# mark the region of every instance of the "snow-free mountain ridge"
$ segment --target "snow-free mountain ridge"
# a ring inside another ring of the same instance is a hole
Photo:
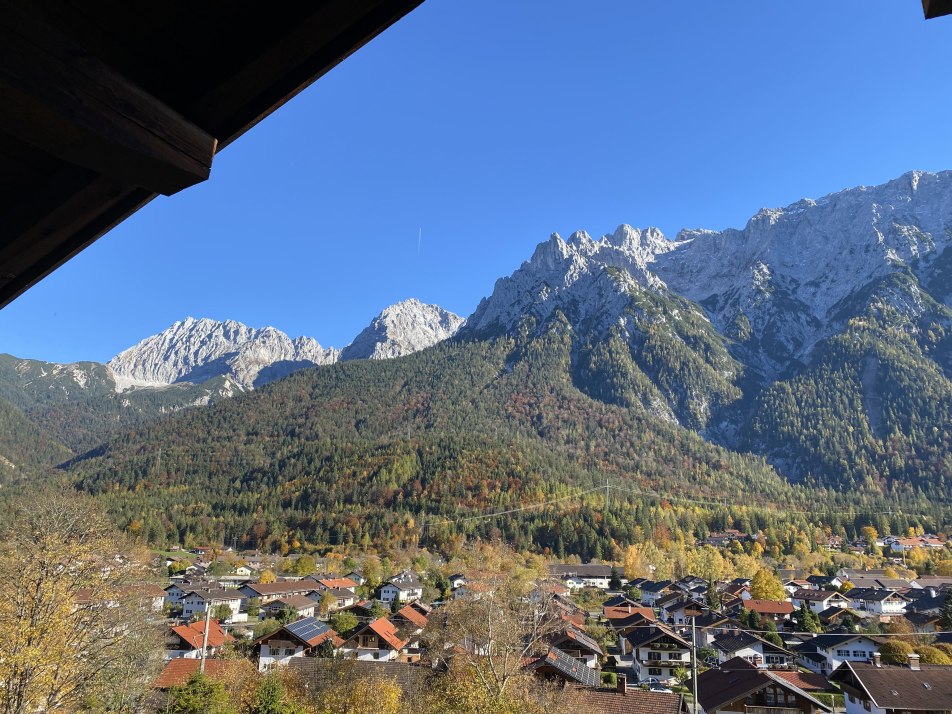
[[[359,333],[352,343],[341,351],[340,360],[363,359],[387,359],[406,355],[426,348],[451,337],[457,332],[466,320],[438,306],[424,304],[414,298],[386,308],[373,320],[369,326]]]
[[[306,337],[291,338],[276,328],[270,327],[255,329],[234,321],[187,318],[123,351],[106,364],[115,376],[117,391],[133,387],[160,387],[181,382],[201,383],[214,377],[228,377],[242,390],[252,389],[306,367],[331,364],[341,359],[383,359],[401,356],[426,348],[453,335],[463,322],[461,318],[439,307],[412,299],[387,307],[344,351],[322,347],[316,340]]]
[[[849,189],[816,200],[804,199],[782,209],[761,209],[742,230],[684,230],[671,242],[656,228],[636,229],[626,224],[597,240],[580,230],[564,241],[557,233],[537,247],[532,257],[511,275],[498,280],[492,294],[481,302],[463,330],[476,336],[515,332],[527,315],[542,325],[558,310],[578,329],[603,335],[613,327],[627,329],[633,293],[685,298],[725,337],[736,341],[743,332],[747,347],[738,347],[754,370],[769,380],[806,361],[815,345],[838,330],[850,316],[849,301],[876,280],[901,270],[911,270],[919,280],[928,283],[952,256],[952,172],[930,173],[915,170],[880,186]],[[941,290],[946,304],[952,306],[952,290]]]

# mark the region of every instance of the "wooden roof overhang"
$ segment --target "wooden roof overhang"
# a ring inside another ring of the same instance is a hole
[[[143,2],[111,0],[0,0],[0,308],[159,194],[170,195],[208,178],[215,154],[419,4],[423,0],[219,0]]]
[[[924,14],[926,19],[932,19],[936,17],[952,14],[952,0],[922,0]]]

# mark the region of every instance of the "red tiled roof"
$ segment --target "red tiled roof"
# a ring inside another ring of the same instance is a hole
[[[795,609],[791,601],[781,600],[769,600],[751,599],[743,602],[743,607],[748,610],[753,610],[761,614],[772,614],[783,615],[792,614]]]
[[[205,621],[201,620],[190,624],[173,627],[172,630],[181,640],[189,645],[194,649],[200,649],[203,643],[205,627]],[[217,620],[211,619],[208,636],[208,645],[212,647],[219,647],[225,642],[233,641],[233,637],[224,631],[219,624]]]
[[[633,606],[613,606],[611,607],[603,607],[603,611],[604,617],[610,621],[624,620],[633,615],[639,615],[646,620],[650,621],[654,621],[656,617],[653,609],[649,607]]]
[[[410,622],[420,628],[424,628],[428,623],[428,619],[416,609],[409,605],[407,605],[399,610],[397,614]]]
[[[684,709],[681,695],[646,691],[638,689],[629,689],[625,692],[619,692],[614,689],[596,688],[575,688],[571,701],[574,714],[680,714]]]
[[[358,587],[358,583],[352,579],[344,577],[346,578],[329,578],[316,580],[317,582],[330,589],[336,588],[351,589]]]
[[[835,687],[822,675],[810,672],[791,671],[783,670],[773,670],[773,674],[777,675],[800,689],[808,692],[825,691],[832,691]]]
[[[161,673],[152,683],[152,687],[158,689],[165,689],[186,684],[190,677],[200,668],[200,660],[189,658],[177,658],[169,661]],[[206,659],[205,674],[213,679],[221,678],[230,667],[241,665],[241,660]]]
[[[368,624],[367,628],[374,632],[385,641],[394,649],[400,651],[408,642],[398,638],[397,628],[390,621],[385,618],[379,618]]]

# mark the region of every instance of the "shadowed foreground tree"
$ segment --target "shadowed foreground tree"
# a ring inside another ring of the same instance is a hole
[[[432,614],[423,639],[428,656],[438,669],[447,670],[445,677],[434,689],[434,694],[441,702],[430,710],[487,713],[506,712],[523,713],[552,711],[560,705],[561,692],[551,691],[524,666],[526,661],[547,652],[549,639],[564,626],[550,594],[539,588],[540,577],[545,571],[536,562],[521,563],[521,557],[503,546],[481,544],[473,558],[481,569],[467,572],[467,595],[453,600]]]
[[[161,639],[134,587],[145,575],[144,558],[120,537],[111,524],[77,495],[42,493],[18,505],[0,540],[0,580],[5,584],[5,597],[0,599],[0,622],[4,623],[4,635],[0,640],[0,713],[23,714],[36,711],[106,711],[119,713],[136,711],[151,681],[161,666]]]

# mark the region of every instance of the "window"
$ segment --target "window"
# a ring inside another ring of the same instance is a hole
[[[650,661],[658,661],[662,659],[662,656],[660,652],[648,652],[648,657],[646,658]]]
[[[662,669],[660,668],[649,668],[648,672],[650,676],[662,676]]]
[[[864,709],[867,711],[871,711],[871,705],[869,700],[865,700],[863,701]]]
[[[295,648],[291,647],[287,648],[285,648],[284,651],[285,656],[290,656],[294,654],[295,652]]]
[[[668,659],[671,660],[680,660],[683,658],[682,657],[681,653],[677,652],[672,652],[668,654]]]
[[[867,652],[858,650],[854,650],[851,655],[856,658],[867,658]]]
[[[839,657],[849,657],[851,652],[847,649],[837,649],[835,654]]]

